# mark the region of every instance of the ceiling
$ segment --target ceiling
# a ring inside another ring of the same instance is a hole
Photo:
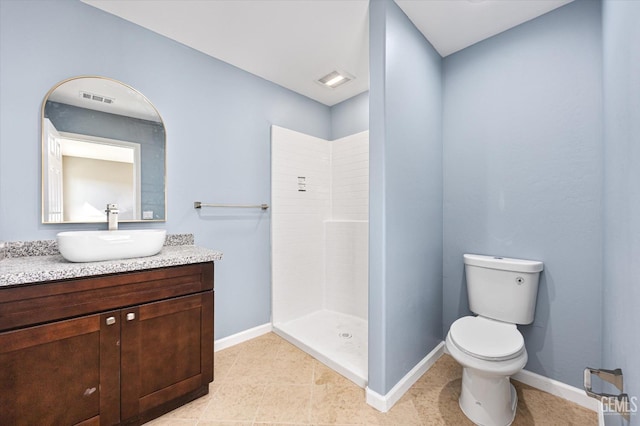
[[[537,17],[566,4],[574,0],[394,0],[443,58],[476,43]]]
[[[86,3],[127,20],[322,103],[331,106],[368,90],[369,83],[368,56],[368,0],[154,0],[81,0]],[[573,0],[394,0],[443,57],[569,3]],[[344,72],[356,78],[333,89],[322,86],[317,80],[335,70]]]

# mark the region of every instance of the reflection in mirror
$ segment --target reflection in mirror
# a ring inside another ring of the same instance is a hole
[[[42,110],[42,223],[85,222],[106,222],[105,206],[113,203],[119,205],[119,221],[164,221],[166,216],[165,159],[166,138],[164,124],[155,107],[138,91],[120,82],[102,77],[77,77],[59,83],[46,95]]]

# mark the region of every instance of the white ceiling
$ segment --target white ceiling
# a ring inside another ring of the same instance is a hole
[[[568,3],[574,0],[394,0],[443,58],[480,41],[495,35],[539,16]]]
[[[368,0],[137,0],[81,0],[86,3],[118,16],[322,103],[331,106],[367,90],[369,85],[368,54]],[[573,0],[394,0],[443,57],[568,3]],[[316,80],[335,70],[342,71],[356,77],[353,81],[333,89],[321,86]]]

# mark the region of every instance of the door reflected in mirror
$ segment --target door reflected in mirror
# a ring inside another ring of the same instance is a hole
[[[54,87],[45,98],[42,109],[42,223],[66,223],[106,222],[105,205],[114,203],[119,206],[119,221],[166,221],[166,140],[164,124],[157,110],[140,92],[120,82],[104,77],[78,77],[63,81]]]

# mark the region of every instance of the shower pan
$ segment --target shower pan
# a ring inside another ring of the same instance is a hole
[[[272,165],[271,174],[272,194],[271,231],[272,251],[272,324],[275,332],[358,385],[365,388],[367,381],[368,289],[368,131],[333,141],[329,141],[279,127],[272,126]]]

